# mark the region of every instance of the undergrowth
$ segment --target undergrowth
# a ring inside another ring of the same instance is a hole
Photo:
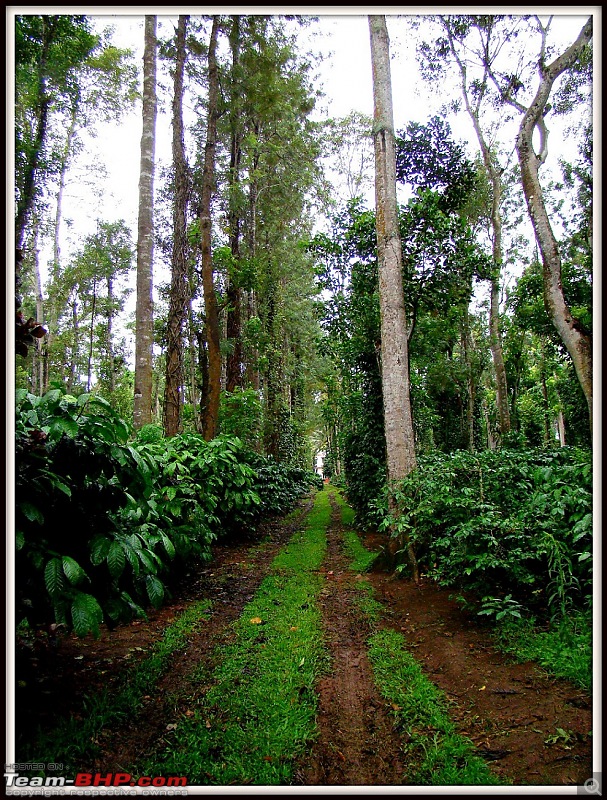
[[[529,618],[503,620],[498,623],[494,632],[494,638],[499,649],[511,655],[520,662],[531,660],[536,662],[552,675],[565,679],[590,693],[592,686],[592,622],[589,615],[579,613],[574,615],[547,630],[542,631],[537,628],[534,620]]]
[[[454,723],[450,720],[443,694],[435,685],[424,676],[418,663],[406,650],[403,636],[394,630],[380,630],[372,635],[369,641],[369,655],[377,685],[381,693],[392,706],[396,729],[401,733],[409,759],[407,781],[417,785],[449,786],[454,785],[497,785],[501,782],[492,774],[483,759],[476,754],[473,743],[457,733]]]

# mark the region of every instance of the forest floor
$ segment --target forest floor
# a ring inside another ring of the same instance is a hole
[[[517,664],[494,648],[489,629],[461,609],[445,590],[424,578],[417,584],[379,570],[355,575],[344,547],[341,515],[335,505],[327,536],[327,553],[320,571],[324,583],[319,597],[326,643],[331,659],[331,671],[318,678],[318,736],[294,768],[293,786],[395,786],[407,784],[406,752],[390,706],[376,689],[367,652],[369,629],[356,602],[361,582],[369,582],[383,610],[380,624],[399,631],[427,677],[446,695],[451,718],[459,733],[471,740],[498,780],[517,786],[579,786],[592,777],[592,704],[589,695],[562,680],[553,678],[532,662]],[[213,560],[176,591],[170,604],[150,613],[148,621],[136,621],[103,633],[101,639],[66,637],[52,650],[37,650],[17,662],[17,751],[37,726],[51,729],[60,697],[62,709],[77,719],[86,713],[82,698],[104,688],[111,689],[127,666],[141,660],[175,618],[195,601],[207,598],[213,603],[203,629],[190,635],[188,647],[176,653],[165,675],[150,690],[136,719],[113,726],[99,735],[97,761],[81,766],[88,772],[119,772],[145,759],[191,702],[192,688],[189,676],[195,663],[213,665],[218,657],[218,643],[231,623],[239,617],[268,572],[273,559],[303,522],[312,503],[303,501],[299,513],[265,523],[252,538],[214,546]],[[371,551],[380,549],[385,537],[360,533],[361,542]]]

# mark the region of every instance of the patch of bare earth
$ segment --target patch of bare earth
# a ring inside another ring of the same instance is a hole
[[[488,631],[449,598],[450,592],[427,580],[422,580],[418,584],[377,571],[367,575],[374,588],[376,598],[388,609],[387,624],[400,631],[425,673],[448,697],[451,716],[461,733],[472,739],[481,755],[490,762],[492,771],[501,778],[516,785],[581,785],[592,776],[592,722],[591,699],[586,693],[565,681],[550,677],[533,662],[517,664],[495,649]]]
[[[324,785],[382,785],[401,784],[405,773],[404,756],[388,710],[373,681],[371,666],[367,657],[366,641],[370,633],[355,598],[360,596],[359,577],[347,568],[351,560],[344,552],[339,510],[334,508],[330,527],[327,532],[327,554],[321,571],[326,581],[320,596],[324,631],[331,658],[331,673],[322,677],[316,686],[319,699],[317,719],[319,734],[308,755],[297,767],[295,780],[296,784],[313,786]]]

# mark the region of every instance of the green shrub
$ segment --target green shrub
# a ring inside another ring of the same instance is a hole
[[[420,457],[417,470],[397,486],[395,495],[400,516],[393,519],[385,512],[383,528],[393,525],[397,532],[407,531],[417,550],[418,559],[429,573],[443,585],[473,592],[478,597],[510,598],[541,615],[564,616],[570,608],[583,608],[591,602],[592,533],[592,470],[590,453],[572,448],[560,448],[556,451],[507,449],[473,454],[464,451]]]
[[[101,621],[112,623],[143,615],[146,605],[160,606],[187,559],[209,560],[213,539],[252,529],[264,514],[285,512],[317,479],[312,473],[278,464],[248,451],[238,438],[222,436],[207,443],[199,434],[183,434],[165,440],[158,425],[144,426],[131,444],[131,427],[119,418],[106,401],[89,394],[75,398],[56,388],[40,398],[21,390],[17,394],[16,433],[16,482],[17,608],[19,620],[35,626],[55,621],[80,635],[98,634]]]

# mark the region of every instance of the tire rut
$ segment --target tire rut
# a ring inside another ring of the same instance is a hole
[[[341,512],[331,496],[333,510],[331,523],[327,533],[327,551],[322,570],[326,580],[319,599],[327,645],[331,658],[331,674],[321,677],[316,688],[319,699],[317,718],[319,734],[307,757],[300,762],[295,774],[295,783],[299,785],[401,785],[405,773],[403,752],[389,713],[374,684],[366,643],[370,630],[355,599],[360,592],[356,582],[362,578],[353,574],[343,547]]]

